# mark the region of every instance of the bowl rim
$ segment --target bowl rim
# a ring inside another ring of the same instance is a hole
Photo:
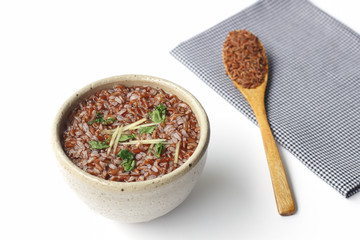
[[[188,91],[177,84],[162,78],[147,75],[131,74],[118,75],[98,80],[83,87],[72,95],[62,104],[55,117],[51,131],[51,143],[58,162],[61,165],[69,171],[76,177],[102,188],[107,188],[112,191],[131,192],[156,188],[160,185],[165,185],[181,177],[194,168],[203,157],[207,150],[210,138],[210,126],[208,117],[203,107],[197,99]],[[64,118],[67,118],[68,113],[81,101],[96,91],[102,89],[108,88],[119,84],[130,86],[149,86],[171,89],[171,91],[165,90],[165,92],[175,94],[189,105],[196,116],[200,126],[200,134],[199,143],[196,149],[190,158],[183,165],[171,172],[160,177],[149,180],[134,182],[119,182],[107,180],[101,178],[90,174],[81,169],[73,163],[64,151],[61,142],[61,134],[63,130],[63,124]],[[177,95],[185,96],[186,99],[183,99]]]

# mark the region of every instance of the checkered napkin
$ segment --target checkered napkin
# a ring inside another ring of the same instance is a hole
[[[186,41],[181,43],[174,49],[170,53],[225,99],[252,121],[256,124],[256,120],[250,107],[245,100],[226,75],[222,60],[222,46],[229,31],[235,30],[246,29],[254,33],[262,42],[267,52],[269,64],[269,80],[265,100],[269,122],[276,140],[294,155],[311,170],[344,196],[349,197],[360,190],[360,35],[327,14],[306,0],[289,1],[285,0],[261,0],[244,10]]]

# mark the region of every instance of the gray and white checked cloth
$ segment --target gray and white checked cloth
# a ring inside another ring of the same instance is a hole
[[[256,120],[250,107],[246,101],[226,75],[222,60],[222,46],[229,31],[235,30],[246,29],[254,33],[262,42],[267,52],[269,64],[269,80],[265,100],[269,122],[276,140],[295,156],[313,172],[344,196],[348,198],[360,190],[360,35],[324,12],[308,1],[302,0],[291,1],[285,0],[260,0],[253,5],[190,39],[181,43],[169,53],[191,70],[202,80],[252,121],[256,124]]]

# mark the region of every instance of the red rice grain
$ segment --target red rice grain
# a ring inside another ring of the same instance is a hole
[[[267,63],[267,59],[265,50],[260,41],[255,35],[250,32],[246,30],[230,31],[223,45],[223,58],[226,72],[231,78],[233,80],[243,87],[246,88],[255,88],[260,85],[264,82],[265,76],[268,72]]]
[[[112,88],[98,91],[81,102],[70,114],[63,135],[63,147],[67,155],[78,167],[91,174],[104,179],[123,182],[145,181],[159,177],[171,172],[183,164],[194,153],[199,141],[200,129],[196,118],[189,105],[182,101],[176,96],[165,92],[161,89],[141,86],[129,87],[119,85]],[[112,136],[108,134],[103,134],[103,130],[115,129],[119,126],[125,126],[141,119],[148,118],[143,124],[151,123],[148,114],[156,108],[161,102],[167,109],[165,122],[159,124],[151,134],[145,133],[140,136],[138,129],[128,130],[122,134],[135,134],[138,140],[153,139],[166,139],[166,143],[163,151],[159,158],[153,155],[147,144],[124,145],[119,143],[114,154],[112,149],[108,155],[106,149],[91,149],[88,141],[104,141]],[[122,160],[115,155],[123,149],[127,149],[134,154],[137,166],[130,172],[125,171],[121,164]],[[88,123],[95,119],[97,113],[101,114],[104,119],[115,118],[114,122],[110,124],[94,123]],[[180,152],[177,164],[174,163],[175,148],[180,141]]]

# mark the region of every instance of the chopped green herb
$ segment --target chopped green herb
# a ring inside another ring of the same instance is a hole
[[[165,120],[167,107],[160,103],[159,105],[154,108],[156,109],[148,114],[150,114],[150,118],[153,122],[157,123],[164,122]]]
[[[91,149],[102,149],[109,148],[109,144],[108,146],[107,143],[109,139],[107,139],[103,142],[97,141],[88,141],[88,142],[90,145]]]
[[[130,150],[124,149],[120,151],[116,156],[121,158],[122,160],[121,164],[124,168],[125,171],[130,171],[134,169],[136,162],[135,164],[134,154],[129,151]]]
[[[139,133],[141,134],[145,133],[149,133],[149,134],[153,132],[156,127],[156,124],[155,126],[141,127],[139,129]]]
[[[158,158],[160,158],[160,156],[163,151],[165,145],[163,144],[165,143],[157,143],[155,146],[155,148],[156,152],[154,152],[151,148],[151,152]]]
[[[106,119],[105,119],[102,117],[104,116],[99,113],[96,113],[96,118],[93,120],[87,123],[90,125],[94,123],[98,123],[100,124],[107,125],[112,123],[115,122],[115,118],[111,118],[113,117]]]
[[[136,135],[134,134],[130,134],[128,135],[121,135],[121,138],[120,136],[119,142],[123,142],[129,140],[137,138],[136,137]]]
[[[115,122],[115,118],[111,117],[112,118],[108,118],[107,121],[106,119],[104,125],[110,124],[114,122]]]

